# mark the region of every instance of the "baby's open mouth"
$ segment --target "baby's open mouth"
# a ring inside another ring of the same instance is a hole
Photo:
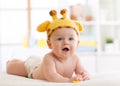
[[[61,50],[65,51],[69,51],[69,48],[64,48]]]

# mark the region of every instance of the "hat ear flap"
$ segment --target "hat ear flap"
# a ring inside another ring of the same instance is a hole
[[[83,30],[83,27],[79,22],[75,21],[75,23],[78,27],[80,32],[84,31]]]
[[[46,31],[48,26],[50,23],[50,21],[46,21],[42,23],[43,24],[38,25],[37,30],[39,32],[45,32]]]

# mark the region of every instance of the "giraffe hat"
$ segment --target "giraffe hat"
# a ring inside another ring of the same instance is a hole
[[[57,29],[62,28],[67,28],[74,29],[79,36],[79,31],[80,33],[83,29],[83,28],[80,22],[69,19],[66,17],[67,10],[66,9],[62,9],[60,12],[60,13],[63,17],[62,18],[58,18],[57,16],[57,12],[55,10],[51,10],[49,13],[53,20],[54,21],[50,21],[48,20],[38,25],[37,30],[39,32],[45,32],[46,30],[48,38],[51,36],[52,32],[53,32]]]

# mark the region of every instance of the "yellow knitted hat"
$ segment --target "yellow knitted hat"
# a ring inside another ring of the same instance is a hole
[[[61,12],[60,12],[63,17],[64,18],[57,18],[57,12],[55,10],[51,10],[50,13],[50,14],[52,17],[53,21],[51,22],[48,20],[39,25],[38,24],[37,31],[40,32],[45,32],[46,30],[48,38],[50,37],[51,33],[57,29],[62,28],[69,28],[74,29],[77,33],[78,35],[80,31],[81,32],[83,29],[82,24],[81,26],[80,22],[72,20],[67,18],[66,15],[67,10],[66,9],[62,9]]]

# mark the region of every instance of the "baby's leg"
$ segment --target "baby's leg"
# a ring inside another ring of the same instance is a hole
[[[6,72],[9,74],[17,75],[27,77],[27,75],[28,75],[24,65],[25,62],[21,60],[15,59],[14,60],[8,61],[6,65]]]

